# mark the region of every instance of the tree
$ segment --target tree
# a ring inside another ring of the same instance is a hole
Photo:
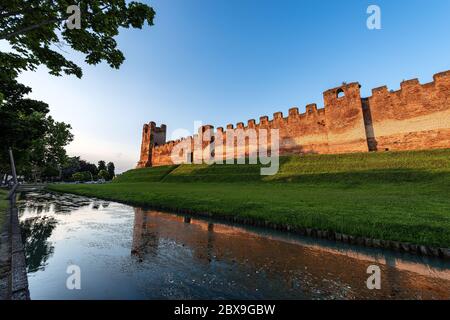
[[[42,178],[51,178],[61,176],[61,170],[68,157],[66,153],[65,146],[73,140],[73,136],[70,131],[71,126],[62,122],[55,122],[49,115],[46,119],[46,131],[42,138],[33,142],[32,146],[29,150],[30,155],[28,159],[29,166],[30,166],[33,173],[37,173]]]
[[[107,171],[103,169],[99,171],[98,176],[101,179],[107,180],[109,179],[109,175],[108,171]]]
[[[14,52],[1,52],[0,57],[0,65],[8,66],[8,77],[14,79],[22,70],[34,70],[41,64],[45,65],[53,75],[72,74],[80,78],[82,74],[81,68],[73,62],[67,59],[54,49],[67,46],[83,54],[87,63],[95,65],[103,61],[107,62],[112,68],[119,68],[125,59],[123,54],[117,47],[117,43],[115,39],[119,32],[119,28],[136,28],[141,29],[145,24],[152,26],[155,14],[154,10],[147,5],[134,1],[129,2],[125,0],[89,0],[77,1],[80,12],[81,29],[70,29],[65,22],[73,13],[67,14],[68,7],[75,3],[69,0],[2,0],[0,7],[0,39],[8,40]]]
[[[84,174],[80,172],[77,172],[72,175],[72,179],[75,181],[83,181],[84,179]]]
[[[55,122],[52,117],[48,116],[49,108],[47,104],[43,102],[25,98],[24,96],[32,90],[14,80],[10,80],[2,78],[0,82],[0,89],[4,94],[5,99],[0,106],[0,172],[10,172],[8,153],[8,148],[12,147],[14,154],[17,168],[23,175],[32,176],[32,172],[40,172],[44,171],[51,172],[51,170],[43,170],[50,167],[59,170],[66,159],[66,152],[64,147],[74,139],[70,132],[71,126],[61,122]]]
[[[109,179],[111,179],[112,180],[115,176],[115,168],[114,163],[110,162],[107,165],[107,170],[109,175]]]
[[[55,164],[47,164],[45,167],[41,168],[41,178],[46,179],[46,180],[55,178],[59,177],[61,172],[59,167],[54,165]]]
[[[27,70],[34,71],[40,65],[45,65],[49,70],[50,74],[59,76],[63,74],[74,75],[81,78],[82,72],[80,67],[55,50],[64,51],[64,46],[84,55],[86,63],[95,65],[103,61],[107,63],[113,68],[119,68],[125,58],[118,48],[115,38],[119,33],[119,28],[141,28],[146,24],[152,26],[155,13],[151,7],[135,1],[117,0],[88,0],[78,1],[81,21],[81,29],[70,29],[64,21],[72,15],[67,13],[68,7],[74,4],[71,0],[2,0],[0,6],[0,39],[8,42],[11,50],[0,53],[0,172],[9,172],[7,148],[13,147],[19,169],[33,171],[37,165],[55,168],[60,167],[65,157],[64,146],[71,141],[70,126],[59,122],[54,122],[48,115],[48,105],[43,102],[23,98],[32,91],[31,89],[15,81],[20,72]],[[91,175],[96,175],[98,171],[95,165],[85,163]],[[56,153],[52,160],[48,159],[51,153]],[[56,141],[56,145],[53,149],[52,141]],[[44,170],[50,172],[54,170]]]
[[[28,93],[32,90],[14,80],[1,79],[0,84],[0,92],[3,92],[5,100],[0,106],[0,166],[2,172],[9,172],[9,167],[8,148],[12,147],[14,152],[16,164],[19,168],[25,159],[25,155],[33,142],[40,138],[45,134],[46,126],[46,114],[49,112],[48,105],[42,102],[23,98]]]
[[[92,180],[92,176],[90,172],[88,171],[84,171],[82,172],[78,172],[74,174],[73,173],[72,179],[75,181],[82,181],[82,182],[86,181],[90,181]]]
[[[106,163],[105,161],[101,160],[98,163],[98,169],[99,171],[104,170],[106,171],[107,170]]]
[[[62,168],[62,179],[64,180],[68,180],[72,179],[74,173],[79,172],[81,168],[80,163],[80,157],[69,157],[64,164]]]
[[[98,169],[96,165],[87,161],[83,160],[80,160],[80,170],[84,172],[91,172],[89,173],[93,176],[91,177],[96,177],[98,173]]]
[[[64,180],[68,180],[73,178],[73,174],[79,172],[89,172],[89,181],[91,176],[94,178],[98,177],[107,180],[109,179],[108,167],[105,165],[105,161],[102,160],[98,162],[98,168],[96,165],[85,160],[80,159],[80,157],[69,157],[62,169],[62,176]],[[106,177],[103,172],[101,177],[100,176],[101,171],[105,171],[107,173]],[[114,167],[113,170],[114,172]]]

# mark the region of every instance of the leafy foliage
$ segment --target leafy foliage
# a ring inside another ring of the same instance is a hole
[[[104,160],[100,160],[98,163],[98,169],[99,171],[104,170],[106,171],[107,170],[106,166],[106,162]]]
[[[106,162],[102,160],[98,162],[98,166],[85,160],[81,159],[78,157],[69,157],[66,162],[62,169],[62,180],[68,181],[72,180],[77,181],[90,181],[92,176],[92,179],[102,178],[106,180],[112,179],[108,170],[110,167],[114,168],[114,164],[110,161],[106,166]],[[87,176],[74,175],[80,173]]]
[[[152,25],[155,13],[152,8],[144,4],[133,1],[128,3],[124,0],[88,0],[78,1],[81,15],[81,29],[69,29],[65,22],[71,16],[67,12],[67,8],[75,3],[70,0],[2,0],[0,7],[0,39],[8,40],[14,52],[8,53],[0,53],[0,66],[7,66],[7,73],[10,78],[15,78],[20,71],[27,70],[35,70],[39,64],[46,65],[52,75],[71,74],[81,77],[83,72],[79,66],[55,50],[67,46],[83,54],[87,63],[95,65],[103,61],[107,62],[112,68],[119,68],[125,59],[123,54],[117,47],[117,43],[114,37],[118,35],[120,28],[136,28],[141,29],[145,24]]]
[[[98,177],[101,179],[108,180],[109,178],[109,173],[105,170],[100,170],[98,174]]]
[[[49,111],[49,107],[46,103],[23,97],[32,90],[14,80],[3,80],[5,81],[0,81],[0,91],[4,93],[5,100],[0,106],[0,150],[0,172],[10,172],[9,164],[8,147],[13,149],[17,167],[19,172],[30,177],[39,173],[54,173],[63,164],[66,159],[66,152],[64,147],[74,139],[70,131],[70,125],[60,122],[56,122],[53,118],[48,115]]]
[[[115,168],[114,163],[110,162],[107,165],[107,169],[109,177],[109,179],[113,179],[115,176]]]
[[[141,28],[145,25],[152,25],[155,13],[151,7],[135,1],[117,0],[85,0],[75,2],[80,9],[81,29],[69,29],[65,22],[73,13],[67,13],[67,8],[75,3],[71,0],[2,0],[0,4],[0,40],[7,40],[10,46],[10,51],[0,53],[0,172],[9,172],[8,148],[12,147],[14,151],[19,173],[29,176],[46,175],[53,175],[59,172],[67,159],[64,147],[74,138],[70,132],[70,125],[54,121],[49,115],[49,106],[43,102],[25,98],[32,90],[15,80],[21,71],[33,71],[40,65],[45,65],[49,70],[50,74],[59,76],[63,74],[74,75],[80,78],[82,74],[81,68],[62,54],[64,46],[84,55],[86,63],[94,65],[105,61],[113,68],[119,68],[125,59],[114,38],[118,35],[120,28]],[[78,161],[71,161],[63,174],[66,178],[81,170],[90,172],[93,177],[99,172],[97,166],[78,159]],[[114,165],[104,168],[114,177]],[[72,165],[80,167],[75,169]]]
[[[78,181],[82,182],[86,181],[90,181],[92,180],[92,176],[90,172],[88,171],[84,171],[82,172],[78,172],[73,174],[72,176],[72,180],[74,181]]]

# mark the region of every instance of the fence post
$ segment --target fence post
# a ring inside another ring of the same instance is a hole
[[[18,183],[16,171],[14,159],[12,150],[13,149],[9,148],[9,153],[11,165],[12,175],[13,175],[13,179],[15,186]]]
[[[9,153],[11,165],[11,170],[12,172],[14,185],[10,191],[9,196],[11,207],[11,209],[12,211],[15,206],[16,202],[16,192],[18,185],[18,183],[16,171],[14,159],[12,150],[13,149],[9,148]]]

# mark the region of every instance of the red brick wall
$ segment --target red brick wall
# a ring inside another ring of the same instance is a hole
[[[435,75],[432,83],[422,85],[416,80],[405,81],[401,85],[401,90],[391,92],[385,87],[374,89],[371,97],[362,99],[360,95],[360,83],[350,83],[324,92],[324,108],[320,109],[314,104],[306,106],[306,112],[300,115],[297,108],[290,108],[287,118],[280,112],[276,112],[271,120],[266,116],[261,117],[258,124],[255,120],[248,120],[246,126],[242,122],[237,124],[236,128],[230,124],[226,130],[219,128],[215,131],[215,135],[223,134],[225,139],[228,130],[235,132],[239,129],[246,130],[253,127],[258,133],[261,128],[270,129],[279,129],[280,155],[311,153],[343,153],[392,150],[407,150],[437,148],[450,148],[450,71]],[[154,123],[144,126],[140,161],[137,167],[166,165],[171,164],[171,151],[181,140],[157,146],[149,146],[150,139],[145,127],[151,128],[155,127],[154,132],[159,132]],[[214,130],[213,126],[205,126],[199,131]],[[250,147],[246,145],[244,150],[247,157]],[[194,158],[200,158],[201,154],[195,154]],[[226,147],[222,151],[225,159]],[[194,148],[194,142],[191,138],[190,143]],[[202,147],[206,146],[209,142],[203,142]],[[165,126],[160,127],[163,128],[165,142]],[[235,147],[235,157],[238,153]]]
[[[326,123],[328,134],[328,142],[329,148],[328,153],[368,152],[368,149],[364,123],[362,105],[360,93],[360,85],[357,83],[352,83],[341,87],[329,90],[324,93],[325,111]],[[342,92],[343,97],[338,98],[338,92]]]
[[[374,89],[368,100],[377,150],[403,150],[445,148],[450,148],[450,72],[445,72],[434,76],[434,81],[427,84],[421,85],[417,79],[402,82],[400,90],[391,92],[385,87]]]

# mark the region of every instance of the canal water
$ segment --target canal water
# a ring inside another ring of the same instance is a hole
[[[359,247],[256,228],[239,226],[217,221],[154,211],[85,197],[39,192],[21,193],[19,204],[21,226],[25,244],[31,299],[450,299],[450,264],[442,260]],[[368,290],[366,282],[369,276],[367,269],[372,265],[380,268],[381,290]],[[79,282],[81,289],[68,290],[67,281],[70,288]]]

